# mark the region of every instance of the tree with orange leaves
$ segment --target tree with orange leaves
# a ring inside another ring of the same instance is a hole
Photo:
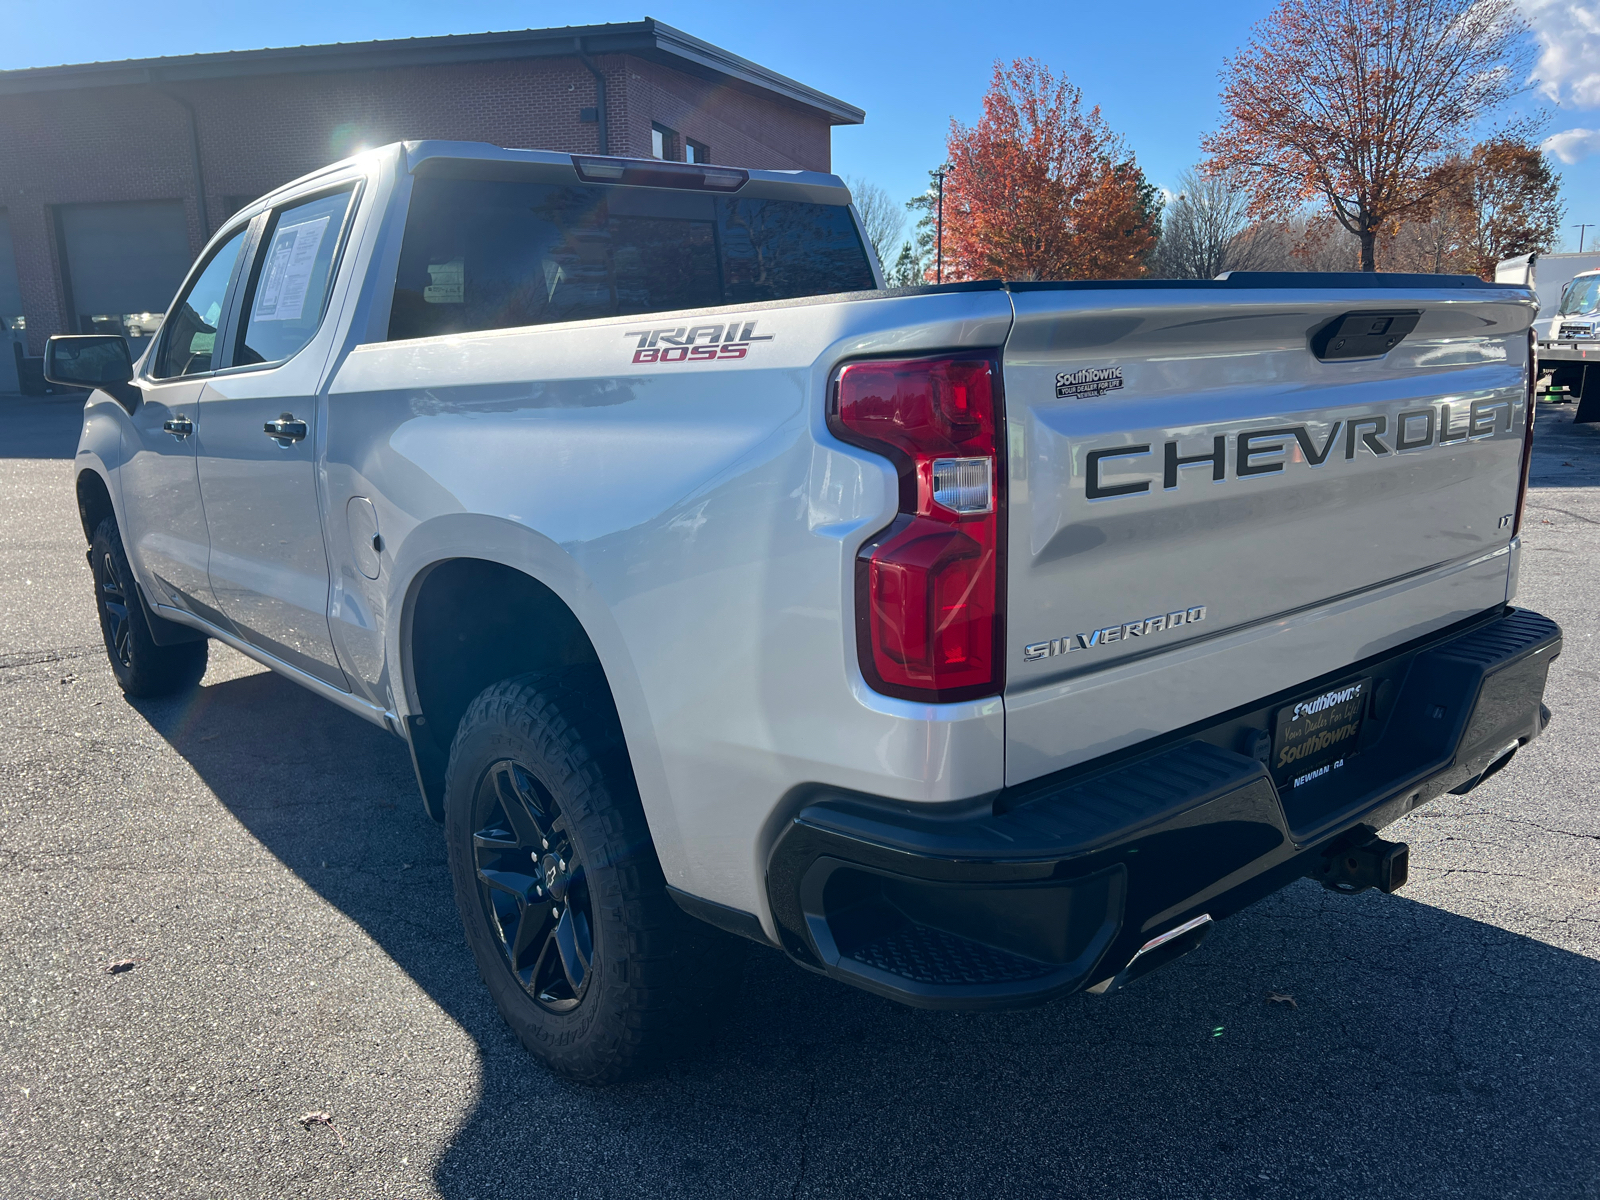
[[[1558,237],[1565,209],[1559,198],[1561,181],[1538,146],[1517,139],[1497,138],[1473,147],[1470,154],[1452,158],[1436,169],[1430,182],[1441,187],[1428,218],[1404,220],[1393,234],[1378,239],[1378,260],[1385,270],[1466,272],[1493,279],[1497,262],[1513,256],[1548,253]]]
[[[1520,91],[1527,76],[1526,26],[1513,0],[1286,0],[1254,29],[1248,47],[1226,62],[1223,73],[1224,127],[1203,141],[1211,170],[1232,172],[1249,189],[1253,216],[1281,218],[1310,199],[1325,199],[1334,218],[1359,239],[1362,270],[1375,271],[1374,245],[1380,230],[1393,229],[1405,218],[1425,219],[1445,181],[1435,169],[1457,150],[1469,128]]]
[[[997,61],[979,122],[970,128],[951,121],[944,198],[944,272],[946,279],[1004,278],[1026,280],[1118,278],[1142,274],[1159,232],[1159,207],[1154,189],[1096,107],[1084,112],[1081,91],[1031,58],[1015,60],[1008,69]]]

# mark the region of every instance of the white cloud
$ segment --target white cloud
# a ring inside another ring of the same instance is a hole
[[[1563,163],[1572,164],[1600,152],[1600,130],[1576,128],[1549,136],[1542,144],[1542,148],[1546,153],[1556,155]]]
[[[1522,0],[1523,11],[1542,50],[1533,73],[1540,91],[1552,101],[1563,107],[1582,109],[1600,108],[1600,0]],[[1576,161],[1555,150],[1565,161]],[[1558,133],[1551,141],[1570,136]],[[1594,153],[1592,146],[1583,154]],[[1573,134],[1588,132],[1573,130]]]

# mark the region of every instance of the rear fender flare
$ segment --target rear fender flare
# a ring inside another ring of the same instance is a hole
[[[684,851],[667,782],[667,775],[633,657],[608,606],[590,578],[560,545],[527,527],[504,518],[458,512],[429,519],[406,534],[395,550],[386,611],[397,616],[385,629],[385,655],[391,679],[398,679],[392,699],[402,719],[419,713],[410,648],[413,605],[432,568],[452,559],[472,558],[497,563],[525,574],[551,590],[572,612],[590,640],[611,689],[657,853],[669,881],[684,877]]]

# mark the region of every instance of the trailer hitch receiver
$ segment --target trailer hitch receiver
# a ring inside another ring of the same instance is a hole
[[[1323,856],[1314,876],[1327,889],[1345,894],[1356,894],[1374,887],[1385,893],[1393,893],[1407,882],[1409,850],[1407,844],[1390,842],[1375,837],[1367,842],[1329,851]]]

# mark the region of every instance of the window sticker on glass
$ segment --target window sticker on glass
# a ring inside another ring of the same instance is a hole
[[[329,227],[330,217],[324,216],[307,222],[277,229],[269,250],[263,278],[258,290],[252,319],[256,321],[295,321],[301,317],[320,245]]]
[[[457,257],[442,263],[430,264],[426,267],[431,283],[423,288],[423,299],[428,304],[460,304],[464,302],[464,258]]]

